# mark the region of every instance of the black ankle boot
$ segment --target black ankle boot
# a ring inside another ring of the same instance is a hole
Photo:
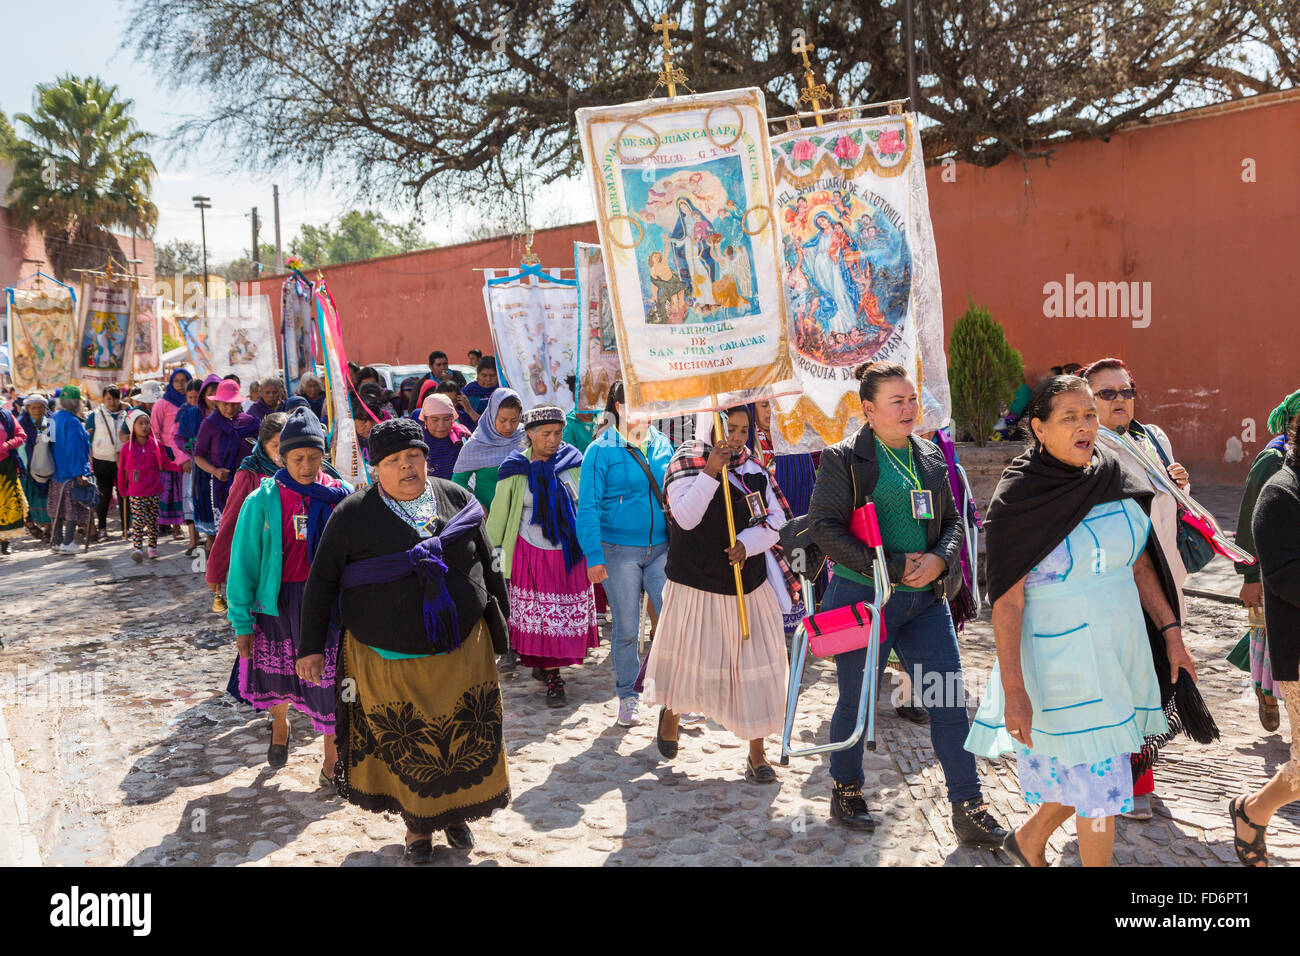
[[[994,848],[1001,847],[1009,832],[989,813],[982,797],[952,804],[952,823],[955,834],[962,845]]]
[[[877,825],[869,812],[859,783],[846,784],[834,783],[831,801],[831,819],[847,828],[867,832],[873,832]]]
[[[549,707],[559,707],[565,703],[565,695],[564,682],[558,670],[547,671],[546,682],[547,687],[546,694],[546,702]]]

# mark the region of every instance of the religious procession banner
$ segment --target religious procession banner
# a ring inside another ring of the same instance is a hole
[[[137,299],[137,305],[134,330],[133,368],[135,377],[152,377],[162,375],[162,320],[159,308],[159,295],[146,296],[140,295]]]
[[[573,398],[567,378],[576,374],[579,302],[577,282],[553,276],[549,282],[532,275],[513,281],[501,282],[493,270],[484,270],[483,296],[499,369],[504,383],[519,393],[525,410],[540,404],[554,404],[567,411],[573,408]]]
[[[244,386],[275,377],[279,366],[269,297],[263,295],[254,295],[207,299],[207,344],[216,363],[226,372],[238,375]]]
[[[83,279],[79,304],[78,333],[75,339],[77,351],[73,379],[79,380],[91,399],[99,402],[104,387],[110,384],[124,384],[133,376],[134,346],[134,320],[137,290],[135,277],[112,279],[105,276],[87,276]]]
[[[603,410],[610,386],[620,377],[619,356],[612,309],[600,246],[596,244],[574,242],[575,267],[579,290],[577,379],[578,402],[583,410]]]
[[[173,317],[185,345],[190,355],[190,363],[195,377],[202,379],[216,372],[211,351],[208,344],[208,329],[206,316],[202,313],[192,312],[184,312],[177,310]]]
[[[11,379],[21,393],[40,390],[47,392],[73,379],[75,352],[76,309],[74,295],[70,289],[60,288],[50,289],[37,288],[29,290],[7,289],[7,316]]]
[[[300,275],[291,275],[284,283],[282,289],[282,303],[281,350],[284,360],[283,366],[287,393],[291,395],[298,393],[299,380],[303,374],[316,371],[314,356],[316,322],[313,290],[310,283]]]
[[[347,357],[343,345],[341,323],[332,295],[323,279],[315,285],[313,297],[317,338],[321,345],[329,422],[327,438],[330,450],[330,460],[341,477],[356,488],[371,484],[371,480],[368,467],[363,457],[350,407]]]
[[[918,431],[942,426],[951,411],[943,337],[940,284],[926,189],[921,142],[911,115],[893,114],[811,127],[773,137],[772,146],[792,359],[803,394],[775,401],[773,446],[778,453],[817,451],[851,434],[863,424],[855,369],[864,362],[893,361],[905,366],[932,399],[931,412]]]
[[[773,207],[773,171],[762,90],[742,89],[576,111],[587,168],[593,187],[602,253],[630,413],[637,418],[669,416],[735,404],[795,390],[787,342],[786,306],[781,281],[780,239]]]

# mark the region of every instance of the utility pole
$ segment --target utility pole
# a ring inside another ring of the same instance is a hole
[[[251,251],[252,269],[255,280],[260,274],[259,239],[259,233],[260,223],[256,206],[253,206],[251,213],[252,242]]]
[[[282,253],[279,196],[278,185],[273,185],[274,223],[276,258],[276,270],[277,274],[284,272],[284,262]]]
[[[203,281],[202,300],[204,304],[204,310],[206,313],[206,300],[208,292],[208,283],[209,279],[206,244],[205,211],[211,208],[210,197],[196,195],[192,197],[195,208],[199,209],[201,218],[202,253],[203,267]]]

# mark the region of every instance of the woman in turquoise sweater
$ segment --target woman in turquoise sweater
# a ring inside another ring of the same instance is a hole
[[[561,706],[565,700],[564,683],[558,668],[583,662],[587,650],[599,644],[593,593],[576,530],[576,510],[582,458],[574,447],[561,441],[565,413],[555,405],[542,405],[529,410],[523,417],[528,446],[524,451],[512,453],[500,467],[500,478],[488,522],[489,537],[502,551],[502,572],[508,582],[510,645],[538,679],[547,681],[546,701],[549,706]]]
[[[453,470],[452,481],[470,489],[486,511],[491,509],[498,479],[498,471],[503,462],[520,447],[522,437],[519,427],[523,404],[517,392],[500,386],[492,393],[472,435],[464,443]]]
[[[279,454],[284,466],[243,501],[235,527],[227,583],[228,617],[235,631],[240,658],[239,695],[257,709],[272,712],[272,739],[266,761],[274,768],[287,762],[289,730],[287,712],[290,704],[308,716],[315,729],[325,735],[322,785],[329,784],[336,758],[334,741],[335,717],[334,665],[337,654],[337,633],[326,650],[325,676],[319,684],[307,684],[296,675],[297,650],[303,594],[312,557],[332,509],[353,490],[350,486],[321,472],[325,443],[323,428],[309,408],[297,408],[280,433]]]
[[[638,699],[634,687],[640,667],[637,649],[642,593],[647,594],[657,616],[666,579],[668,536],[662,491],[666,470],[675,450],[670,440],[652,426],[628,426],[623,384],[617,381],[609,390],[605,419],[612,423],[591,443],[583,459],[578,508],[578,539],[587,560],[589,581],[603,585],[613,617],[611,653],[619,702],[618,725],[634,726]]]

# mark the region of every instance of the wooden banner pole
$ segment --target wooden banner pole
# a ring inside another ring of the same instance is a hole
[[[729,480],[729,470],[725,465],[720,474],[724,498],[724,509],[726,514],[730,545],[733,548],[737,542],[735,521],[732,509],[732,498]],[[741,565],[732,564],[737,595],[739,618],[741,628],[742,640],[749,640],[750,633],[745,604]],[[716,409],[717,397],[713,396],[712,401],[715,406],[714,421],[715,441],[725,440],[728,434],[727,425],[720,411]]]

